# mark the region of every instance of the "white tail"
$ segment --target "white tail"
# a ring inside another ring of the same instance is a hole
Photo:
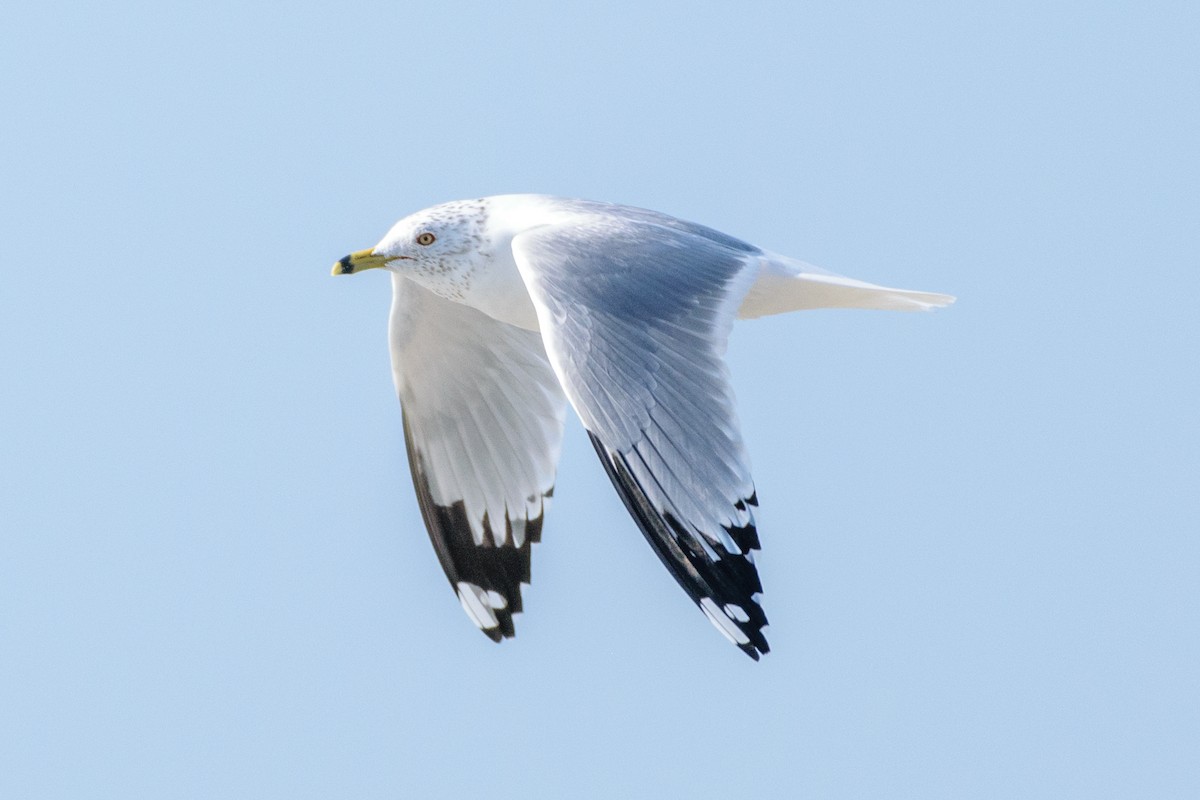
[[[951,304],[956,300],[950,295],[884,287],[841,276],[800,261],[766,252],[760,259],[759,274],[738,310],[738,318],[753,318],[792,311],[825,308],[854,308],[911,311],[925,311]]]

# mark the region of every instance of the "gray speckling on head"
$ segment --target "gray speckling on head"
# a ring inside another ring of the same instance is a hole
[[[451,299],[463,299],[470,288],[471,280],[481,261],[485,262],[491,258],[485,233],[488,217],[486,202],[480,199],[444,203],[419,213],[414,221],[419,231],[428,228],[439,237],[427,257],[418,260],[409,267],[410,271],[438,278],[441,293]]]
[[[468,200],[447,203],[433,207],[423,213],[423,219],[438,229],[456,245],[454,250],[446,253],[461,254],[480,249],[486,239],[483,233],[487,223],[488,215],[486,205],[483,200]]]

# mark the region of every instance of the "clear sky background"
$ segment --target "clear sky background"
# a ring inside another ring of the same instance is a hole
[[[9,2],[0,14],[0,470],[0,796],[7,798],[1064,797],[1200,796],[1200,55],[1196,3],[667,3],[290,4]],[[722,639],[662,569],[621,505],[575,420],[569,425],[557,490],[515,640],[497,647],[473,629],[438,569],[411,488],[384,337],[390,290],[385,274],[331,279],[334,259],[375,243],[397,217],[443,200],[524,190],[601,199],[662,209],[856,278],[959,295],[956,306],[927,316],[861,311],[809,312],[738,325],[729,354],[760,497],[761,565],[773,652],[756,665]]]

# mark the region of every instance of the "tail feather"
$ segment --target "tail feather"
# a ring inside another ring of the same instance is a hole
[[[926,311],[952,304],[956,299],[950,295],[880,286],[835,274],[797,260],[768,253],[760,261],[760,273],[739,308],[738,318],[753,318],[792,311],[825,308],[854,308],[911,311]]]

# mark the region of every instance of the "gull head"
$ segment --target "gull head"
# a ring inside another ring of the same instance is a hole
[[[382,268],[410,278],[437,290],[440,295],[464,290],[469,286],[471,276],[490,260],[490,242],[485,233],[488,214],[485,201],[476,200],[447,203],[423,210],[402,219],[393,226],[378,244],[373,247],[351,253],[334,263],[332,275],[352,274],[369,269]]]

